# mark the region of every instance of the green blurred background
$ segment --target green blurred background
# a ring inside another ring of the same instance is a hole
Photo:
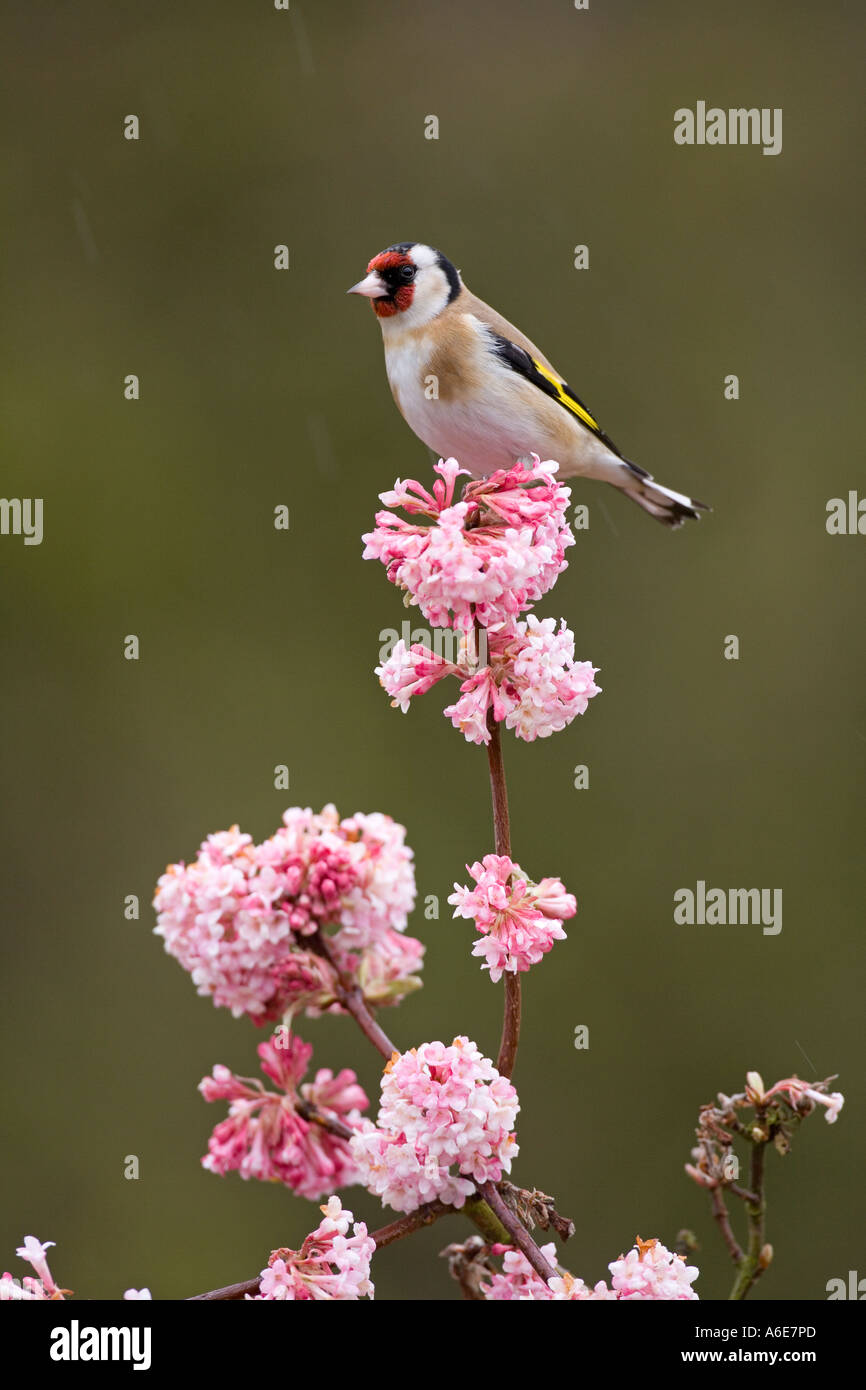
[[[299,1244],[318,1213],[280,1188],[212,1177],[198,1163],[224,1106],[205,1107],[195,1086],[217,1060],[249,1074],[259,1033],[204,1001],[152,932],[152,886],[168,861],[192,857],[203,835],[237,821],[258,839],[274,831],[286,803],[387,811],[409,827],[421,896],[439,894],[441,918],[409,925],[428,945],[424,990],[383,1020],[400,1047],[465,1031],[495,1056],[501,996],[471,957],[469,926],[451,921],[445,898],[465,862],[493,848],[485,758],[443,719],[441,688],[401,716],[373,677],[380,637],[406,615],[380,566],[362,563],[360,536],[396,475],[430,477],[430,456],[398,417],[385,382],[379,331],[368,306],[343,294],[383,245],[412,237],[443,247],[477,291],[537,339],[632,458],[714,506],[713,515],[672,535],[612,490],[576,485],[591,518],[542,614],[565,615],[605,692],[567,731],[530,747],[506,738],[515,854],[533,874],[561,874],[581,905],[566,942],[529,976],[518,1070],[520,1156],[512,1177],[553,1193],[578,1226],[567,1263],[592,1281],[635,1237],[697,1230],[702,1297],[726,1297],[732,1278],[703,1194],[683,1175],[699,1106],[758,1067],[766,1080],[837,1073],[849,1101],[835,1129],[810,1120],[787,1159],[770,1161],[768,1234],[777,1258],[754,1297],[823,1299],[827,1280],[862,1265],[862,1018],[863,538],[827,536],[826,500],[865,486],[857,333],[861,7],[842,3],[600,3],[581,14],[566,0],[293,2],[287,14],[266,3],[18,3],[6,13],[6,262],[3,495],[44,497],[44,544],[3,536],[4,1053],[2,1269],[25,1233],[56,1241],[54,1274],[83,1297],[117,1297],[131,1284],[172,1299],[253,1275],[273,1246]],[[696,103],[784,108],[784,149],[676,147],[672,113]],[[702,878],[713,886],[783,888],[784,928],[674,926],[673,892]],[[376,1257],[379,1297],[455,1298],[439,1249],[469,1229],[456,1217]],[[317,1065],[353,1066],[374,1096],[378,1062],[346,1020],[303,1022]],[[372,1226],[388,1218],[356,1188],[344,1198]],[[141,401],[123,400],[126,374],[140,375]],[[277,763],[290,767],[290,794],[273,790]],[[740,661],[722,659],[725,635],[740,636]],[[271,525],[278,503],[292,509],[288,534]],[[273,269],[275,244],[290,246],[291,270]],[[140,636],[140,661],[122,659],[127,633]],[[124,920],[123,898],[140,895],[141,920]],[[572,268],[575,244],[590,246],[590,270]],[[137,144],[121,136],[127,113],[142,122]],[[726,374],[740,376],[740,401],[723,399]],[[574,1050],[575,1025],[589,1025],[590,1051]],[[125,1155],[139,1155],[140,1180],[123,1179]],[[590,767],[590,789],[573,789],[575,765]],[[426,115],[439,116],[439,141],[424,140]]]

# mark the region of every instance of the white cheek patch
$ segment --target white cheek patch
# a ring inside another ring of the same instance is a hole
[[[434,319],[449,304],[450,288],[446,277],[437,263],[428,268],[419,268],[414,284],[414,292],[411,307],[389,319],[382,319],[383,326],[391,324],[397,327],[422,327]]]
[[[409,254],[416,265],[419,269],[430,268],[438,265],[438,259],[436,251],[426,244],[416,243],[411,249]]]
[[[423,309],[430,318],[441,312],[447,304],[450,290],[446,277],[437,264],[435,268],[419,271],[416,283],[416,289],[412,307]]]

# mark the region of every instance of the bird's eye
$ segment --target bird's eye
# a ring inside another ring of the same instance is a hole
[[[400,267],[399,274],[402,281],[408,283],[413,279],[416,273],[415,265],[405,264]]]

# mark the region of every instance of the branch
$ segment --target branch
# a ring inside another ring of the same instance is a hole
[[[556,1269],[550,1265],[536,1244],[517,1218],[508,1208],[493,1183],[489,1181],[480,1186],[479,1191],[509,1234],[508,1244],[516,1245],[545,1283],[556,1275]]]
[[[370,1012],[364,1000],[362,990],[348,979],[339,966],[326,936],[319,931],[307,938],[308,947],[325,958],[336,974],[335,993],[338,1001],[354,1019],[363,1033],[386,1060],[390,1060],[394,1053],[398,1051]]]
[[[452,1206],[437,1200],[429,1203],[403,1216],[372,1234],[377,1250],[389,1245],[420,1228],[431,1225],[442,1216],[448,1213],[454,1213],[456,1209]]]
[[[464,1210],[488,1242],[516,1245],[545,1282],[556,1274],[516,1216],[510,1211],[490,1181],[467,1199]],[[397,1050],[366,1006],[362,990],[341,971],[327,936],[319,930],[307,939],[308,947],[328,961],[336,977],[335,992],[337,1000],[354,1019],[365,1036],[388,1061]],[[491,734],[488,753],[494,824],[495,853],[511,858],[509,810],[499,727],[490,710],[487,723]],[[502,1037],[496,1066],[502,1076],[511,1078],[519,1040],[522,993],[518,974],[508,972],[505,978],[505,1004]],[[454,1208],[434,1201],[372,1233],[377,1250],[432,1222]],[[259,1277],[192,1297],[191,1301],[239,1300],[258,1291]],[[304,1118],[347,1140],[354,1132],[337,1119],[324,1114],[303,1101],[296,1108]]]
[[[375,1243],[377,1250],[393,1243],[418,1229],[432,1224],[442,1216],[450,1212],[454,1212],[455,1208],[438,1201],[434,1201],[425,1205],[372,1233],[371,1237]],[[253,1295],[258,1291],[260,1276],[256,1278],[193,1296],[185,1301],[230,1301],[243,1300],[246,1294]]]
[[[512,1243],[510,1234],[502,1222],[495,1214],[488,1203],[478,1192],[467,1198],[463,1211],[476,1226],[487,1245]]]
[[[752,1140],[752,1149],[750,1179],[751,1194],[755,1200],[746,1202],[749,1230],[748,1250],[742,1258],[729,1301],[741,1301],[745,1299],[754,1284],[770,1263],[772,1256],[771,1248],[765,1245],[764,1235],[766,1207],[764,1192],[764,1159],[767,1139]],[[761,1112],[756,1106],[759,1122],[763,1117]]]
[[[562,1216],[556,1210],[555,1199],[536,1189],[523,1189],[504,1179],[498,1183],[498,1189],[506,1204],[518,1217],[531,1233],[537,1224],[544,1230],[554,1230],[562,1241],[566,1241],[574,1235],[575,1225],[570,1219]]]
[[[487,748],[493,809],[495,854],[511,858],[510,826],[507,791],[501,745],[500,727],[490,708],[487,717],[487,726],[491,736]],[[515,1063],[519,1039],[521,1015],[521,986],[518,972],[506,972],[503,1027],[496,1069],[507,1078],[511,1077]]]
[[[330,1116],[319,1110],[311,1103],[299,1098],[294,1103],[294,1110],[309,1123],[314,1124],[326,1130],[337,1137],[347,1141],[351,1139],[356,1131],[352,1129],[334,1116]]]
[[[730,1224],[730,1219],[721,1188],[717,1186],[713,1188],[711,1196],[712,1200],[713,1215],[718,1222],[720,1230],[731,1257],[735,1264],[739,1265],[744,1258],[744,1253],[737,1240]]]
[[[511,850],[509,813],[507,791],[501,745],[500,727],[490,708],[487,715],[487,725],[491,737],[487,747],[493,808],[495,854],[511,857]]]
[[[243,1300],[247,1294],[253,1295],[258,1291],[260,1276],[244,1282],[227,1286],[190,1297],[186,1301],[232,1301]]]

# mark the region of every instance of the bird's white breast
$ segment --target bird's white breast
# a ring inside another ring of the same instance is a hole
[[[531,447],[526,441],[532,432],[516,397],[514,374],[490,352],[486,331],[474,316],[465,315],[451,354],[435,324],[431,330],[404,331],[388,322],[383,325],[387,376],[397,403],[408,424],[423,442],[443,457],[453,457],[477,476],[510,466]]]

